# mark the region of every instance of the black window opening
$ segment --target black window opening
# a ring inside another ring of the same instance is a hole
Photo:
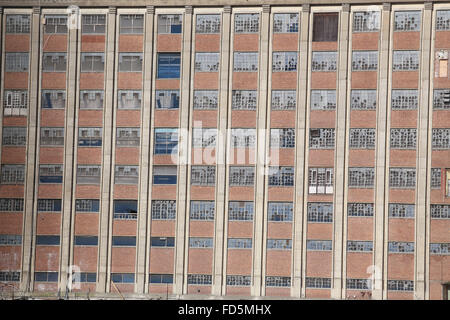
[[[330,41],[337,41],[338,37],[339,19],[338,13],[315,13],[313,20],[313,41],[321,42]]]

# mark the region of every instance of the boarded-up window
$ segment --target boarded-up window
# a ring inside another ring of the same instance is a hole
[[[338,33],[338,13],[315,13],[313,23],[313,41],[337,41]]]

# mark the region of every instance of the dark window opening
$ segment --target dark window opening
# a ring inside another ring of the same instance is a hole
[[[315,13],[313,23],[313,41],[337,41],[338,35],[338,26],[339,28],[338,19],[338,13]]]

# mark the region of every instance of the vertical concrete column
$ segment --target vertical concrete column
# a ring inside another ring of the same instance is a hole
[[[218,133],[216,151],[216,205],[215,232],[214,271],[214,276],[212,290],[212,295],[225,295],[226,283],[222,283],[224,279],[223,271],[225,270],[224,264],[224,240],[226,237],[224,234],[224,224],[226,220],[225,204],[226,166],[226,144],[227,146],[226,136],[228,112],[228,84],[229,74],[230,52],[231,20],[231,7],[227,6],[223,8],[222,21],[222,30],[220,73],[220,85],[218,119]]]
[[[188,204],[186,200],[187,194],[187,180],[190,142],[188,131],[189,127],[189,112],[191,68],[192,34],[192,6],[186,6],[185,9],[183,32],[181,60],[182,61],[181,80],[181,96],[180,115],[179,140],[178,147],[179,151],[178,156],[178,172],[177,195],[177,215],[175,257],[175,275],[174,294],[183,294],[184,266],[185,256],[189,247],[185,246],[186,226],[189,220],[186,216],[187,212],[186,207]]]
[[[114,83],[115,77],[114,73],[115,55],[116,23],[116,13],[117,9],[114,7],[110,7],[108,12],[107,19],[106,59],[105,77],[106,79],[105,92],[105,101],[103,119],[103,156],[102,167],[101,204],[100,219],[99,242],[98,273],[97,292],[105,292],[109,290],[108,261],[109,234],[112,230],[109,230],[110,212],[110,196],[112,183],[111,178],[112,174],[111,170],[112,156],[112,134],[114,106],[113,107],[114,95]]]
[[[40,33],[41,11],[41,7],[34,7],[32,12],[31,25],[31,41],[30,58],[29,81],[29,96],[27,144],[26,173],[24,204],[23,242],[22,259],[22,272],[21,291],[31,291],[33,287],[33,277],[34,245],[33,247],[35,224],[34,218],[35,212],[35,200],[37,191],[36,178],[37,147],[38,127],[38,102],[40,65],[39,61],[40,55]]]
[[[386,186],[388,170],[387,172],[386,152],[388,135],[386,134],[387,126],[387,118],[389,102],[388,86],[390,70],[389,60],[390,44],[390,23],[391,7],[390,3],[384,3],[382,8],[381,19],[379,59],[378,92],[377,115],[376,156],[375,173],[376,177],[375,182],[375,205],[374,228],[374,268],[372,268],[372,299],[383,299],[383,270],[385,265],[384,254],[385,222],[388,220],[385,218],[386,212],[385,208],[389,190]]]
[[[335,176],[334,195],[334,245],[332,275],[332,286],[331,297],[340,299],[342,295],[342,280],[343,274],[342,270],[343,246],[343,225],[345,217],[345,199],[347,187],[346,168],[347,163],[346,158],[347,111],[347,89],[348,67],[349,33],[349,26],[350,6],[347,4],[343,4],[340,16],[340,23],[338,55],[338,82],[337,87],[338,91],[336,117],[336,126],[335,163],[334,172]]]
[[[74,141],[75,119],[77,82],[77,54],[78,32],[78,28],[69,28],[68,33],[68,55],[67,60],[68,64],[66,89],[67,95],[67,102],[65,114],[65,130],[64,153],[64,171],[63,194],[63,201],[61,227],[60,265],[59,284],[59,289],[64,292],[66,290],[70,253],[70,245],[72,238],[71,232],[72,218],[73,185],[74,167]]]
[[[293,264],[291,296],[298,298],[302,296],[301,290],[302,286],[302,264],[304,224],[305,215],[303,210],[305,198],[305,187],[304,183],[306,170],[305,165],[305,149],[308,145],[305,140],[306,135],[307,102],[308,80],[308,62],[309,44],[308,40],[309,28],[310,5],[305,3],[302,7],[300,19],[300,28],[299,53],[297,95],[297,110],[296,133],[295,187],[294,221],[293,244]]]
[[[427,231],[427,217],[429,213],[427,194],[430,195],[430,185],[426,182],[430,180],[431,172],[427,165],[429,156],[431,157],[428,146],[431,128],[429,127],[430,107],[430,69],[433,57],[431,53],[432,17],[433,3],[427,2],[424,6],[422,24],[421,52],[420,73],[420,100],[418,114],[417,156],[416,173],[417,181],[416,198],[415,253],[415,299],[424,299],[426,287],[425,284],[425,274],[427,267],[425,258],[427,249],[426,245],[428,236]]]
[[[150,235],[150,226],[151,218],[149,202],[149,189],[151,185],[149,181],[149,160],[151,152],[150,147],[150,131],[151,121],[150,121],[152,106],[152,82],[153,50],[153,44],[154,6],[147,6],[145,22],[144,75],[144,82],[143,97],[144,101],[141,113],[141,140],[140,163],[140,176],[138,225],[137,256],[137,286],[135,291],[138,293],[148,293],[148,270],[147,266],[149,261],[147,254],[148,239]]]
[[[266,144],[267,114],[268,67],[269,56],[270,14],[270,5],[263,5],[263,7],[260,24],[260,43],[259,84],[257,118],[257,140],[255,178],[255,194],[254,227],[253,274],[253,280],[251,290],[252,296],[258,296],[263,295],[263,287],[262,289],[263,279],[263,257],[265,246],[263,242],[266,222],[264,220],[264,204],[266,164]]]

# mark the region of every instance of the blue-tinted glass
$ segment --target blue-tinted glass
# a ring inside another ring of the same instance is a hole
[[[176,34],[181,33],[182,28],[181,25],[181,24],[177,25],[171,25],[171,32],[172,34]]]
[[[39,178],[39,182],[42,183],[62,183],[63,177],[61,176],[40,176]]]
[[[94,246],[98,244],[98,237],[96,236],[75,236],[75,245],[94,245]]]
[[[58,280],[58,272],[49,272],[47,273],[48,277],[47,275],[48,282],[57,282]]]
[[[157,237],[152,237],[151,240],[151,246],[160,247],[174,247],[175,239],[174,237],[161,238]]]
[[[177,182],[177,176],[175,175],[155,175],[154,177],[153,184],[176,184]]]
[[[36,244],[39,245],[59,245],[60,243],[60,237],[58,236],[46,235],[36,236]]]
[[[117,283],[121,283],[122,281],[122,274],[116,273],[112,273],[111,276],[113,282]]]
[[[179,97],[176,93],[172,93],[171,96],[171,108],[179,108]]]
[[[115,200],[114,203],[114,213],[137,213],[137,201],[133,200]]]
[[[113,246],[135,246],[136,244],[136,237],[130,236],[113,236],[112,238]]]
[[[173,275],[162,275],[162,283],[173,283]]]
[[[157,77],[160,78],[179,78],[180,76],[180,54],[165,53],[161,53],[159,54],[158,55],[158,64]]]
[[[45,272],[35,272],[35,281],[46,282],[47,280],[47,273]]]
[[[52,108],[51,98],[51,94],[52,93],[48,92],[44,94],[43,105],[42,107],[45,108]]]
[[[150,280],[149,278],[150,283],[161,283],[161,275],[157,274],[150,274]]]
[[[79,146],[102,146],[102,139],[100,138],[96,139],[92,138],[85,139],[81,138],[79,140]]]
[[[86,282],[94,282],[95,284],[96,280],[96,273],[86,273]]]
[[[134,283],[134,281],[135,275],[133,274],[123,274],[123,283]]]
[[[174,237],[171,237],[167,238],[167,246],[170,247],[174,247],[175,243],[175,239]]]

